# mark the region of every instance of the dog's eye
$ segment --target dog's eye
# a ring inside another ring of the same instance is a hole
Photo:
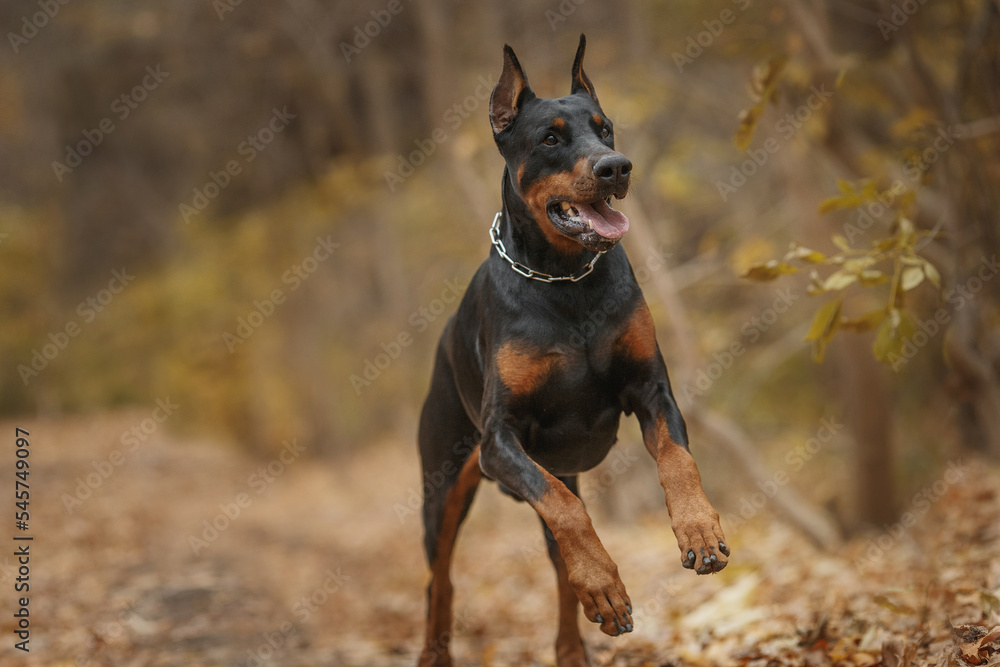
[[[544,137],[543,141],[544,145],[553,146],[558,143],[558,139],[554,133],[549,133]]]
[[[601,134],[602,134],[602,138],[608,138],[611,134],[610,130],[607,126],[603,126]]]

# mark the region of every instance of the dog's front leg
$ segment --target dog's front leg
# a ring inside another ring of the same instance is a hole
[[[582,502],[559,480],[532,460],[524,451],[513,428],[506,424],[501,414],[495,413],[488,418],[481,449],[480,463],[483,473],[529,503],[543,519],[553,533],[566,566],[569,583],[582,604],[585,616],[591,621],[599,624],[604,633],[613,636],[632,630],[631,604],[615,564],[600,541]]]
[[[681,560],[684,567],[695,570],[699,575],[721,571],[727,564],[730,551],[719,522],[719,515],[709,501],[703,489],[700,474],[688,447],[685,425],[670,389],[668,380],[651,383],[645,392],[643,401],[637,410],[645,445],[656,461],[660,482],[665,492],[666,503],[681,553]]]

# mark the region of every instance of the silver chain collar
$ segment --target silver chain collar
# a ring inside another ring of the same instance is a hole
[[[581,280],[592,272],[596,262],[605,252],[600,250],[581,271],[575,274],[567,276],[555,276],[534,270],[512,259],[507,253],[503,241],[499,238],[500,222],[502,211],[498,211],[490,229],[490,237],[493,244],[497,249],[500,256],[508,262],[514,271],[525,277],[547,283],[559,281],[567,281],[576,282]]]

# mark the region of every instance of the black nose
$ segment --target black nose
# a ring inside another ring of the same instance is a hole
[[[610,153],[598,159],[593,168],[594,173],[597,178],[610,184],[617,185],[627,183],[632,166],[631,162],[623,155],[619,153]]]

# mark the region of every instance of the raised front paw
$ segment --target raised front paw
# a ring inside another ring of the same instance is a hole
[[[569,566],[569,582],[581,602],[585,616],[592,622],[600,624],[601,631],[610,636],[616,636],[633,630],[632,611],[630,600],[613,561],[606,557],[607,563],[594,559],[580,563],[575,567]]]
[[[697,574],[706,574],[718,572],[727,567],[730,550],[726,543],[717,515],[713,509],[712,516],[692,521],[674,521],[674,530],[681,553],[682,565],[686,568],[695,570]]]

